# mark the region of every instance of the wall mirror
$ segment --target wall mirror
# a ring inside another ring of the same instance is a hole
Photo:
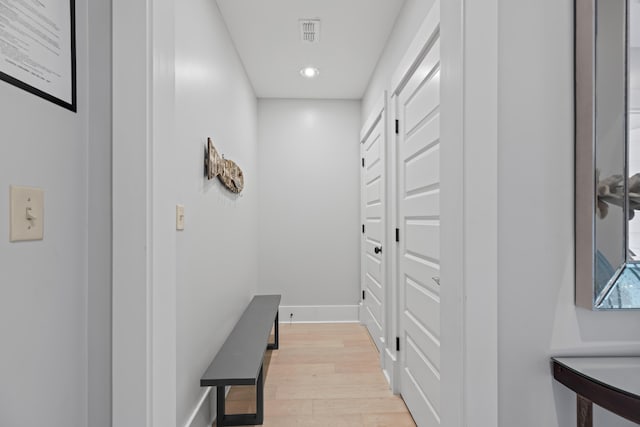
[[[640,309],[640,0],[575,0],[575,102],[576,158],[575,166],[576,304],[586,308],[599,310],[620,309]]]

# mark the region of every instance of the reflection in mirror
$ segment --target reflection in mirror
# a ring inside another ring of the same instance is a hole
[[[640,308],[640,289],[637,284],[640,284],[640,265],[636,263],[629,263],[624,266],[622,271],[616,278],[614,285],[610,288],[606,294],[602,295],[601,301],[597,305],[597,309],[635,309]]]
[[[595,294],[601,296],[626,260],[626,255],[624,202],[625,150],[625,23],[624,2],[601,0],[597,3],[596,70],[596,147],[596,177],[598,197],[596,207],[596,233]]]
[[[637,208],[640,201],[640,175],[636,175],[640,172],[640,3],[631,0],[629,7],[628,65],[628,171],[634,182],[629,182],[629,198],[630,208]],[[640,215],[629,215],[628,234],[629,259],[635,261],[640,260]]]
[[[628,263],[617,281],[616,285],[608,297],[602,301],[609,307],[628,308],[640,308],[640,234],[640,207],[640,4],[637,0],[629,1],[628,9],[627,60],[627,104],[626,108],[627,116],[627,174],[629,178],[627,186],[627,215],[628,221],[627,244],[628,249],[627,258]]]

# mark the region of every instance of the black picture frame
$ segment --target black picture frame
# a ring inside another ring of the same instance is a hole
[[[70,87],[71,89],[71,103],[64,100],[31,85],[0,70],[0,79],[10,84],[62,107],[71,111],[77,114],[77,92],[76,69],[76,23],[75,0],[69,0],[70,20],[70,47],[71,75],[70,73],[71,83]]]

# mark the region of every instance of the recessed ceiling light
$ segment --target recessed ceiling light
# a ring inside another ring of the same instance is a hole
[[[300,70],[300,74],[304,77],[309,78],[309,79],[317,77],[320,73],[318,69],[314,67],[305,67]]]

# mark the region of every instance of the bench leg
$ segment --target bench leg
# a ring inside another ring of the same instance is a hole
[[[279,347],[279,310],[276,314],[274,326],[274,343],[270,345],[268,342],[267,349],[273,350],[277,350]]]
[[[217,386],[217,406],[216,423],[217,427],[247,425],[259,425],[263,424],[264,416],[264,384],[263,365],[261,365],[260,371],[257,379],[256,388],[256,414],[237,414],[225,415],[225,386]]]
[[[260,425],[263,424],[264,416],[264,380],[263,369],[264,363],[260,369],[260,370],[256,387],[256,424]]]
[[[225,411],[225,386],[217,386],[217,397],[216,395],[217,402],[217,406],[216,423],[217,427],[224,427]]]

